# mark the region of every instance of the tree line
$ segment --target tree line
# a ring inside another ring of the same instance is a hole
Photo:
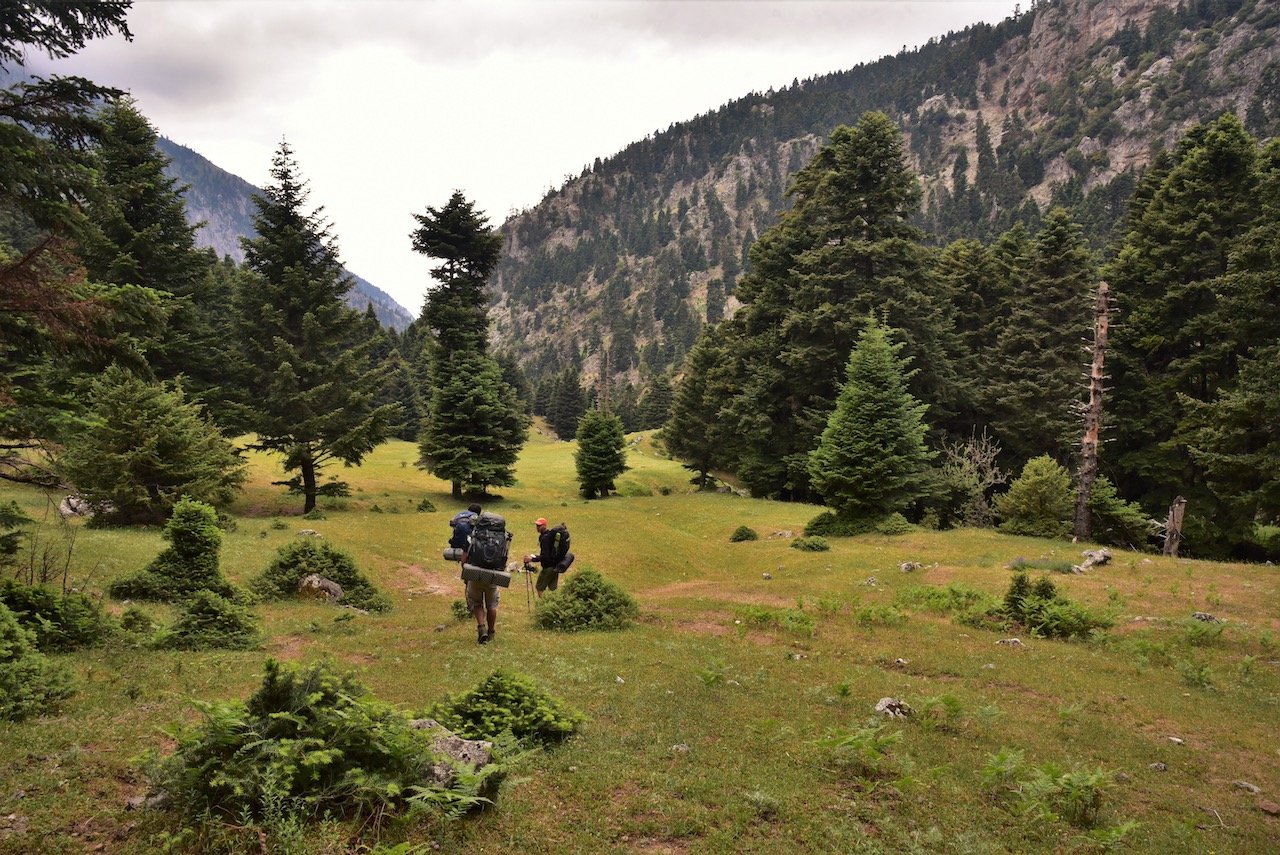
[[[1147,514],[1160,519],[1178,495],[1188,500],[1185,538],[1201,555],[1258,554],[1259,534],[1280,519],[1280,432],[1276,416],[1280,334],[1280,291],[1275,287],[1280,223],[1280,141],[1261,146],[1232,113],[1190,130],[1173,150],[1161,154],[1135,187],[1123,233],[1103,265],[1068,212],[1053,208],[1034,233],[1019,223],[990,242],[964,238],[937,248],[914,220],[922,200],[919,181],[906,164],[902,133],[883,113],[868,112],[852,127],[840,126],[789,187],[794,206],[750,248],[750,269],[737,283],[742,310],[704,332],[685,362],[664,436],[701,484],[715,471],[732,473],[756,495],[829,503],[862,514],[899,512],[952,524],[965,523],[971,478],[957,462],[983,458],[982,449],[999,449],[987,465],[1017,471],[1044,454],[1061,467],[1078,468],[1096,285],[1105,279],[1116,296],[1103,420],[1102,489],[1140,504]],[[854,387],[859,342],[868,335],[881,344],[903,385],[881,382],[862,399],[894,402],[902,412],[887,424],[841,403]],[[909,415],[918,413],[921,446],[901,444],[918,431]],[[890,496],[867,505],[864,499],[893,483]],[[996,480],[983,487],[988,504],[998,488]]]

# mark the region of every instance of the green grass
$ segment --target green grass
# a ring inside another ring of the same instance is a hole
[[[831,538],[829,552],[800,552],[776,532],[799,533],[820,508],[691,491],[685,470],[656,452],[646,435],[629,448],[628,495],[585,503],[577,494],[571,445],[534,433],[517,469],[519,482],[485,507],[508,517],[514,556],[535,549],[534,518],[569,524],[578,561],[626,589],[641,604],[638,625],[622,632],[563,635],[532,628],[519,578],[503,595],[497,641],[479,647],[470,621],[454,621],[449,606],[462,595],[456,567],[440,560],[455,502],[446,484],[412,467],[413,445],[385,444],[360,468],[334,471],[353,486],[351,498],[321,501],[325,520],[301,520],[300,501],[268,483],[281,477],[275,460],[257,456],[223,545],[222,568],[229,581],[242,586],[305,527],[347,553],[394,605],[392,612],[337,622],[333,606],[285,602],[257,606],[267,640],[261,652],[144,652],[106,647],[56,657],[76,670],[79,689],[58,716],[0,728],[0,853],[83,851],[154,853],[181,831],[167,815],[125,812],[125,801],[145,788],[134,758],[166,743],[160,729],[197,718],[190,701],[245,697],[258,685],[266,656],[308,662],[326,656],[355,669],[372,693],[408,710],[421,710],[503,668],[521,672],[587,716],[577,736],[537,754],[504,784],[495,809],[447,828],[414,817],[382,828],[382,844],[438,845],[443,853],[685,852],[1092,852],[1120,836],[1122,848],[1152,852],[1262,852],[1273,847],[1278,827],[1234,781],[1244,778],[1280,802],[1280,644],[1280,571],[1273,567],[1180,560],[1115,551],[1112,563],[1082,576],[1054,576],[1063,596],[1116,618],[1116,628],[1088,644],[1023,638],[1020,649],[996,644],[1002,635],[964,626],[903,591],[955,583],[1001,598],[1015,557],[1075,560],[1084,546],[970,530]],[[990,757],[1015,750],[1026,770],[1058,768],[1066,778],[1106,772],[1101,811],[1093,828],[1045,816],[1052,799],[1015,798],[990,784]],[[70,575],[94,592],[143,566],[164,548],[158,529],[95,530],[76,525]],[[900,697],[922,713],[913,719],[884,721],[873,775],[831,746],[865,731],[878,699]],[[356,829],[331,821],[309,829],[267,828],[270,851],[349,852]],[[262,851],[257,832],[225,828],[180,838],[177,851]],[[41,493],[9,485],[0,490],[42,522],[41,543],[61,543]],[[1186,621],[1209,601],[1226,624],[1212,639]],[[760,541],[729,544],[729,535],[742,524],[759,531]],[[147,604],[145,610],[167,623],[176,611]],[[926,567],[908,575],[897,569],[906,560]],[[427,498],[439,512],[416,511]]]

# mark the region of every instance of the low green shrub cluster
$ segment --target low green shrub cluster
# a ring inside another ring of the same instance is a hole
[[[755,530],[745,525],[741,525],[729,536],[729,541],[734,543],[759,540],[759,535]]]
[[[74,693],[70,672],[64,667],[53,662],[37,650],[33,634],[22,627],[11,610],[0,602],[0,720],[19,721],[55,710],[61,701]]]
[[[65,652],[100,643],[110,634],[111,624],[99,605],[79,591],[59,594],[45,587],[24,585],[14,580],[6,580],[0,587],[0,603],[8,607],[22,627],[32,633],[36,648],[43,652]]]
[[[1073,572],[1073,565],[1071,561],[1063,559],[1028,559],[1018,556],[1007,566],[1014,571],[1041,570],[1065,574]]]
[[[806,524],[803,534],[808,537],[851,537],[868,533],[874,530],[875,520],[862,516],[856,517],[838,514],[834,511],[829,510],[817,515]]]
[[[747,605],[738,609],[739,619],[744,625],[762,628],[775,628],[811,637],[816,633],[816,622],[813,616],[800,607],[788,609],[777,609],[756,605]]]
[[[1015,807],[1022,815],[1042,821],[1064,820],[1074,827],[1093,828],[1099,824],[1105,802],[1105,796],[1111,776],[1102,769],[1080,769],[1067,771],[1051,761],[1031,768],[1024,762],[1022,751],[1004,749],[988,757],[982,776],[993,796]]]
[[[829,551],[830,545],[825,537],[815,535],[800,537],[795,539],[790,543],[790,547],[801,551],[814,552]]]
[[[262,636],[259,620],[248,608],[208,591],[200,591],[190,598],[175,623],[157,634],[154,644],[157,648],[183,650],[226,649],[239,650],[256,649],[261,646]]]
[[[929,586],[914,586],[901,590],[895,597],[894,604],[904,608],[921,610],[939,614],[954,615],[962,615],[972,611],[985,612],[997,609],[1000,605],[999,600],[989,594],[969,587],[953,583],[945,587]]]
[[[432,750],[430,731],[412,729],[408,717],[370,696],[351,674],[337,672],[328,662],[294,668],[268,659],[262,684],[247,701],[197,703],[204,720],[196,729],[176,731],[177,747],[169,757],[151,759],[150,774],[153,788],[168,795],[173,805],[188,818],[219,817],[236,823],[267,818],[337,816],[374,817],[396,813],[417,800],[439,804],[442,798],[464,804],[479,803],[477,776],[460,776],[451,791],[426,790],[422,785],[441,758]],[[480,777],[498,772],[496,766],[484,769]]]
[[[1010,489],[995,499],[996,510],[1001,520],[1000,530],[1011,534],[1055,538],[1069,537],[1074,510],[1074,500],[1070,474],[1046,454],[1027,462],[1020,476],[1011,484]]]
[[[1039,637],[1066,639],[1090,637],[1094,630],[1110,627],[1113,623],[1108,618],[1094,614],[1087,609],[1061,597],[1047,576],[1031,584],[1025,572],[1015,573],[1003,602],[1000,613],[1010,623],[1020,625]]]
[[[300,580],[314,572],[340,585],[344,593],[342,604],[374,612],[390,611],[391,600],[379,591],[357,568],[351,557],[326,543],[307,539],[294,541],[280,548],[270,565],[249,583],[251,590],[265,600],[277,600],[296,597]]]
[[[493,740],[505,731],[509,731],[517,738],[546,744],[561,741],[574,733],[583,720],[582,714],[571,710],[560,700],[548,694],[526,676],[499,668],[474,688],[458,696],[449,695],[429,709],[426,715],[465,738]]]
[[[620,587],[606,579],[595,570],[585,569],[573,575],[555,592],[550,593],[540,600],[534,611],[532,620],[535,627],[564,632],[599,630],[616,630],[624,628],[638,615],[639,609],[634,599]]]
[[[177,504],[161,535],[171,544],[138,574],[115,581],[109,588],[110,595],[117,599],[134,599],[173,602],[183,600],[198,591],[210,591],[224,597],[234,598],[239,595],[219,571],[219,556],[222,534],[215,509],[210,505],[184,497]]]
[[[884,626],[889,627],[897,627],[905,625],[907,621],[907,615],[893,605],[879,604],[859,607],[854,610],[853,618],[855,623],[862,627]]]

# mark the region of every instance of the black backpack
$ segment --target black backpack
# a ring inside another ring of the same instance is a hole
[[[555,562],[554,567],[558,567],[566,561],[566,557],[569,555],[570,541],[570,535],[565,523],[561,523],[549,530],[553,536],[552,545],[553,543]]]
[[[484,511],[474,520],[470,546],[465,563],[486,569],[495,570],[505,570],[509,547],[512,535],[506,531],[504,517]]]

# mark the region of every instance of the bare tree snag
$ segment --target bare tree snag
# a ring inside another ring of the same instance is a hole
[[[1187,501],[1184,497],[1178,495],[1170,509],[1168,518],[1164,526],[1164,543],[1163,554],[1168,556],[1177,557],[1180,544],[1183,520]]]
[[[1089,383],[1089,401],[1084,413],[1084,430],[1082,442],[1074,531],[1077,540],[1087,540],[1091,533],[1091,518],[1089,510],[1089,503],[1098,468],[1098,453],[1104,380],[1104,364],[1109,328],[1108,284],[1103,280],[1098,286],[1095,306],[1094,337]]]

